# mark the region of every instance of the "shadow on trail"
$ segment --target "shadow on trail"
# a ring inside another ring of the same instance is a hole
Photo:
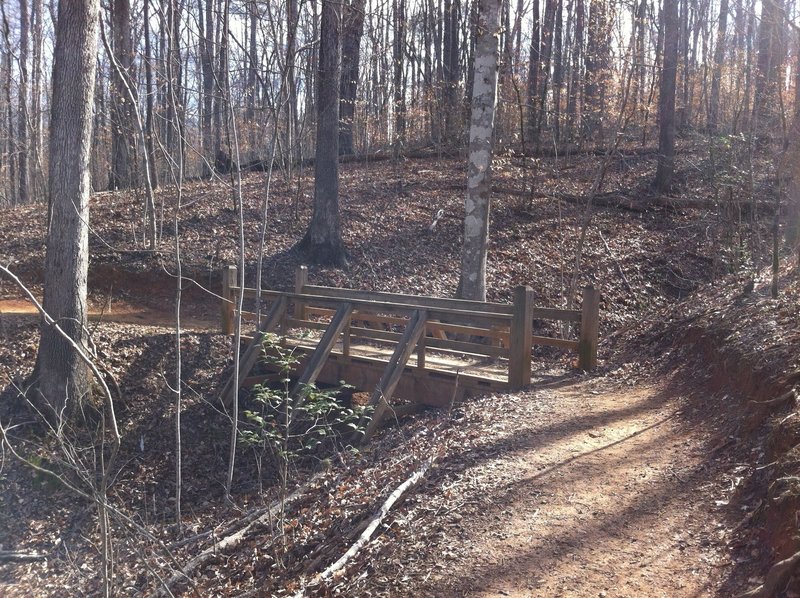
[[[469,593],[494,590],[506,580],[519,585],[520,571],[530,572],[529,587],[533,595],[546,595],[543,581],[562,561],[579,556],[589,559],[596,557],[595,551],[603,551],[603,541],[618,536],[621,530],[645,518],[659,515],[667,509],[677,506],[683,509],[686,496],[696,493],[700,486],[708,482],[713,466],[705,461],[700,461],[681,477],[674,473],[649,482],[650,487],[631,502],[617,499],[618,508],[593,520],[570,520],[565,529],[552,522],[536,529],[545,533],[531,541],[531,546],[506,559],[487,557],[484,562],[476,563],[469,573],[457,583],[457,590]],[[521,495],[535,496],[547,494],[552,475],[568,467],[629,443],[677,419],[681,412],[676,411],[626,436],[562,460],[534,474],[500,487],[489,495],[490,511],[501,512],[512,509]],[[531,432],[538,442],[524,434],[511,440],[513,448],[542,448],[568,436],[564,431],[571,426],[577,432],[590,429],[593,423],[604,426],[660,406],[664,398],[655,397],[638,405],[595,416],[584,416]],[[678,430],[670,429],[632,448],[633,454],[625,452],[602,464],[576,467],[558,480],[558,486],[563,489],[584,487],[601,478],[618,466],[630,465],[631,459],[648,457],[658,453],[678,434]],[[429,588],[431,595],[445,595],[454,592],[449,578]],[[641,567],[647,548],[631,544],[631,559]],[[644,579],[635,579],[640,589],[630,588],[634,593],[648,586]],[[486,448],[496,456],[498,447],[510,445],[504,442]],[[620,578],[606,583],[607,589],[625,581]],[[696,595],[705,595],[710,587],[707,583]],[[652,555],[651,563],[664,555]],[[469,468],[480,459],[470,459]],[[550,578],[549,582],[555,582],[559,578]]]
[[[542,449],[569,436],[575,436],[603,426],[609,426],[618,421],[656,410],[664,406],[666,398],[657,393],[646,400],[623,408],[567,418],[541,427],[532,426],[521,429],[509,436],[489,445],[480,445],[458,454],[458,462],[453,464],[457,468],[465,469],[493,458],[499,454],[512,454],[533,448]],[[550,389],[568,386],[570,381],[565,379],[556,386],[546,387]],[[530,400],[537,400],[534,395]]]

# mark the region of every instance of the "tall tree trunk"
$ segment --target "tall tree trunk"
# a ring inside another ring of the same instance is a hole
[[[553,134],[555,143],[559,144],[560,140],[561,126],[561,95],[563,83],[563,0],[558,0],[556,8],[555,23],[555,34],[553,54]]]
[[[84,343],[87,318],[88,232],[92,127],[96,67],[99,0],[60,0],[56,28],[50,125],[49,188],[49,218],[44,277],[44,309],[78,345]],[[35,371],[38,392],[57,417],[67,405],[67,414],[85,397],[89,390],[88,371],[73,347],[52,326],[43,323]]]
[[[342,69],[340,87],[340,100],[339,151],[340,155],[349,155],[354,153],[353,131],[360,59],[360,45],[363,34],[363,29],[365,14],[365,0],[352,0],[342,4],[343,15],[342,56]]]
[[[393,52],[393,99],[395,116],[394,131],[395,135],[394,142],[396,152],[405,143],[406,116],[405,92],[403,83],[404,67],[405,33],[405,0],[394,0],[394,29]]]
[[[317,126],[315,168],[315,189],[312,217],[307,230],[298,246],[312,262],[343,267],[347,264],[346,251],[342,240],[339,210],[338,133],[339,118],[340,40],[341,5],[338,0],[323,0],[320,28],[319,63],[317,78]]]
[[[7,186],[11,205],[16,206],[18,201],[17,194],[16,165],[16,157],[14,153],[16,146],[14,135],[15,124],[12,97],[12,61],[13,51],[11,41],[9,24],[4,3],[0,3],[0,10],[2,14],[3,37],[5,49],[3,56],[4,79],[3,83],[6,114],[2,115],[7,124],[7,150],[9,156]]]
[[[19,0],[20,18],[19,70],[18,99],[17,153],[18,159],[18,202],[24,204],[30,202],[30,190],[28,152],[28,126],[29,122],[28,103],[28,64],[30,25],[28,0]]]
[[[667,191],[671,190],[674,171],[675,147],[675,104],[678,55],[679,23],[677,0],[665,0],[663,12],[664,46],[659,101],[659,152],[657,169],[654,186],[658,191]]]
[[[258,65],[257,42],[257,32],[259,17],[258,3],[254,0],[248,1],[249,27],[249,49],[247,59],[248,68],[247,72],[246,119],[251,132],[255,130],[255,110],[257,94],[257,81]]]
[[[216,148],[214,144],[213,128],[214,122],[214,38],[215,34],[214,27],[213,4],[215,0],[201,0],[198,4],[198,13],[200,29],[200,55],[201,77],[201,137],[203,161],[201,169],[201,177],[210,177],[214,161]]]
[[[127,189],[136,186],[134,164],[136,150],[135,135],[136,128],[134,111],[136,107],[129,100],[129,90],[135,93],[137,88],[133,81],[133,51],[130,9],[130,0],[114,0],[112,6],[112,22],[113,58],[120,67],[111,69],[112,92],[111,100],[112,106],[112,160],[109,187],[113,189]]]
[[[146,136],[146,146],[145,150],[148,155],[148,166],[150,170],[150,177],[151,185],[154,189],[158,187],[158,171],[156,163],[156,154],[154,146],[154,138],[156,134],[154,126],[154,98],[155,90],[153,86],[154,83],[152,62],[154,58],[152,54],[151,47],[150,17],[149,10],[150,0],[144,0],[144,32],[145,62],[146,108],[145,124]]]
[[[714,56],[714,62],[709,103],[708,128],[710,133],[715,134],[718,127],[721,77],[726,51],[726,44],[727,22],[729,7],[728,0],[720,0],[719,18],[718,25],[717,39]]]
[[[286,140],[287,150],[294,161],[299,155],[298,139],[299,129],[299,117],[297,95],[296,70],[297,37],[298,19],[298,7],[297,0],[287,0],[287,21],[286,66],[286,81],[288,93],[287,97],[286,126]]]
[[[679,47],[678,54],[679,58],[680,92],[680,101],[677,105],[676,114],[676,128],[680,130],[689,126],[689,121],[688,117],[689,109],[689,85],[691,72],[689,59],[690,21],[689,14],[690,10],[689,3],[690,0],[680,0],[679,7],[679,26],[678,43]]]
[[[585,106],[584,115],[585,133],[587,139],[597,138],[602,143],[604,131],[604,118],[606,91],[609,75],[608,69],[609,55],[609,39],[610,35],[607,0],[596,0],[590,3],[587,36],[587,46],[585,58],[585,87],[584,92]]]
[[[546,113],[546,103],[550,78],[553,49],[553,36],[555,29],[555,18],[556,10],[559,0],[546,0],[544,16],[542,24],[541,44],[540,63],[538,69],[540,76],[538,105],[536,125],[532,139],[536,148],[541,140],[541,133]]]
[[[778,0],[767,0],[762,3],[761,20],[758,31],[758,47],[753,115],[754,121],[751,125],[753,127],[755,136],[765,140],[769,139],[772,132],[778,129],[778,111],[780,87],[780,68],[783,62],[781,37],[781,30],[783,22],[782,5],[778,5]]]
[[[459,40],[460,2],[456,0],[444,0],[443,65],[443,95],[442,108],[444,112],[444,142],[449,145],[456,144],[461,136],[461,112],[458,99],[458,88],[460,80],[459,57]]]
[[[639,113],[641,126],[644,130],[647,125],[647,108],[645,100],[645,91],[647,67],[646,63],[647,57],[645,44],[646,34],[647,4],[647,0],[641,0],[635,13],[636,17],[635,25],[636,29],[635,65],[636,73],[635,82],[636,80],[635,93],[633,99],[634,104]]]
[[[540,65],[541,48],[540,31],[540,5],[539,0],[533,0],[531,44],[529,56],[528,91],[528,123],[527,127],[528,133],[528,142],[537,147],[539,142],[537,131],[538,119],[538,84]]]
[[[490,209],[492,146],[497,88],[497,76],[499,57],[499,37],[501,0],[480,0],[480,11],[474,62],[474,81],[472,93],[472,102],[465,218],[460,280],[458,293],[461,298],[482,301],[486,301],[486,270]]]
[[[794,130],[800,132],[800,28],[795,33],[795,54],[798,60],[795,66],[794,74],[795,94],[793,112],[793,122],[795,123]]]
[[[166,72],[170,79],[168,88],[170,84],[175,93],[168,93],[166,98],[167,112],[167,147],[176,162],[185,163],[185,144],[182,75],[183,71],[180,42],[181,20],[181,3],[176,0],[168,1],[167,20],[168,33],[167,38],[167,67]],[[227,64],[226,60],[221,64]],[[227,69],[223,72],[227,75]]]
[[[581,102],[582,78],[583,42],[585,21],[584,0],[575,0],[575,26],[573,39],[571,72],[570,77],[570,89],[567,106],[567,124],[569,141],[573,140],[574,133],[581,129]]]
[[[32,40],[33,44],[31,94],[30,112],[31,116],[31,158],[32,164],[29,168],[30,172],[29,176],[31,187],[35,197],[43,197],[45,190],[42,185],[43,181],[41,148],[42,149],[42,127],[41,108],[43,36],[43,0],[34,0],[32,7]]]

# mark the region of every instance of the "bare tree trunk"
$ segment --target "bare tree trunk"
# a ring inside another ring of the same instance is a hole
[[[537,119],[533,140],[535,140],[535,146],[538,150],[538,145],[541,140],[542,125],[545,119],[546,109],[546,103],[550,78],[551,67],[553,48],[553,34],[555,30],[555,13],[558,0],[546,0],[545,5],[544,19],[542,24],[541,45],[540,64],[538,69],[540,73],[540,77]]]
[[[14,114],[12,100],[12,58],[13,52],[10,37],[10,29],[4,3],[0,3],[0,9],[2,13],[3,34],[5,50],[3,57],[4,79],[3,83],[6,113],[2,116],[7,123],[8,174],[7,181],[8,196],[13,207],[18,204],[16,173],[16,157],[14,153],[16,146],[14,135]]]
[[[584,93],[585,101],[584,120],[586,139],[597,138],[599,142],[603,143],[606,91],[610,74],[608,71],[610,30],[607,0],[598,0],[590,3],[587,37],[587,46],[585,58],[585,86]]]
[[[583,43],[585,19],[584,0],[575,0],[575,25],[572,50],[572,61],[570,79],[570,89],[567,102],[567,120],[568,140],[572,141],[575,135],[581,128],[581,105],[582,75]]]
[[[288,91],[286,128],[287,150],[293,161],[300,155],[299,148],[299,110],[297,97],[296,64],[298,17],[298,7],[297,0],[287,0],[287,33],[286,56],[286,82]],[[361,18],[363,24],[363,0],[362,1],[362,13]]]
[[[32,7],[32,24],[33,40],[31,100],[30,106],[31,120],[31,152],[32,165],[29,176],[32,190],[35,197],[40,198],[44,196],[41,149],[42,151],[42,126],[41,109],[42,75],[43,29],[42,23],[43,15],[43,0],[34,0]]]
[[[771,137],[771,133],[778,128],[777,123],[780,86],[780,68],[782,64],[781,39],[780,29],[783,21],[781,13],[782,9],[778,4],[777,0],[769,0],[762,3],[761,20],[758,31],[758,50],[756,68],[755,93],[753,107],[753,120],[751,124],[755,136],[767,140]]]
[[[486,301],[486,269],[490,208],[492,145],[497,87],[497,76],[499,57],[499,36],[501,0],[481,0],[479,21],[474,63],[475,74],[472,95],[472,114],[471,118],[464,239],[458,295],[465,299]]]
[[[456,0],[444,0],[443,53],[443,95],[442,108],[444,112],[444,142],[449,145],[457,143],[461,136],[461,112],[458,100],[458,87],[460,79],[459,60],[459,39],[460,3]]]
[[[95,86],[99,0],[61,0],[59,4],[54,55],[53,84],[50,125],[49,190],[49,220],[44,278],[44,309],[78,346],[84,342],[87,318],[88,227],[92,130],[92,112]],[[89,391],[89,377],[86,365],[73,345],[59,335],[53,326],[43,323],[35,372],[38,393],[57,415],[67,408],[68,413]]]
[[[396,152],[404,144],[406,123],[405,118],[406,108],[404,88],[403,84],[404,64],[405,29],[405,0],[394,0],[394,29],[393,52],[393,97],[395,116],[394,146]]]
[[[315,189],[312,217],[306,232],[298,247],[312,262],[343,267],[347,264],[346,252],[342,239],[339,209],[338,134],[339,114],[340,42],[341,4],[334,0],[323,0],[320,30],[319,63],[317,78],[317,125],[315,171]]]
[[[150,17],[149,12],[150,0],[144,0],[144,35],[145,57],[146,114],[145,119],[146,141],[146,150],[148,157],[147,163],[150,170],[150,181],[153,189],[157,188],[159,183],[158,178],[158,170],[156,162],[156,154],[154,146],[154,137],[156,133],[154,126],[154,98],[155,90],[153,86],[154,82],[152,65],[153,57],[151,49],[150,30]]]
[[[339,151],[340,155],[354,154],[353,130],[359,73],[360,53],[360,42],[363,35],[363,29],[365,14],[365,0],[353,0],[348,3],[344,3],[342,8],[343,12],[342,69],[340,87],[340,108]]]
[[[663,64],[661,78],[659,102],[659,153],[657,169],[654,186],[658,191],[669,191],[672,186],[672,180],[674,172],[675,146],[675,103],[678,54],[678,34],[679,22],[677,0],[665,0],[663,12],[664,38]]]
[[[532,143],[534,147],[538,146],[539,140],[537,126],[539,121],[538,112],[538,84],[540,65],[541,48],[540,41],[540,7],[539,0],[533,0],[531,45],[529,57],[528,92],[528,140]]]
[[[714,56],[714,62],[710,95],[709,104],[708,126],[709,132],[713,134],[717,132],[719,114],[720,90],[723,63],[725,58],[727,22],[729,6],[728,0],[720,0],[719,19],[717,37],[717,41]]]
[[[28,5],[28,0],[19,0],[20,18],[19,70],[18,99],[17,153],[18,157],[18,202],[24,204],[30,202],[30,189],[28,155],[28,127],[29,123],[28,104],[28,64],[30,23]]]
[[[553,131],[554,143],[558,146],[561,136],[561,95],[563,83],[563,0],[558,0],[556,8],[555,21],[555,35],[553,53]]]
[[[136,152],[134,115],[135,105],[130,102],[129,93],[136,94],[136,87],[133,83],[133,48],[131,27],[130,0],[113,0],[112,9],[112,30],[113,58],[119,68],[111,68],[112,92],[111,96],[112,112],[112,159],[109,185],[111,189],[126,189],[136,186],[134,162]]]
[[[213,0],[205,0],[205,4],[201,1],[198,5],[198,12],[200,27],[200,54],[202,85],[202,92],[201,137],[203,160],[201,168],[201,175],[208,178],[211,174],[211,166],[214,162],[216,149],[213,142],[214,108],[214,35]]]

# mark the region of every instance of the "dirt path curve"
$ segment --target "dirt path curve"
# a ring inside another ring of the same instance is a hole
[[[460,495],[463,507],[448,514],[450,529],[427,554],[439,555],[438,562],[420,581],[420,592],[434,596],[519,597],[669,597],[714,595],[727,565],[722,507],[732,484],[724,473],[726,462],[707,446],[713,439],[701,424],[693,424],[683,411],[688,408],[663,388],[651,387],[610,390],[599,381],[559,390],[541,390],[521,396],[497,424],[497,437],[448,484],[447,492]]]

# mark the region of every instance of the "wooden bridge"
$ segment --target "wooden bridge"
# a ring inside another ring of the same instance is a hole
[[[359,391],[371,392],[369,403],[374,410],[366,435],[371,435],[390,410],[408,410],[408,406],[391,408],[392,399],[403,399],[411,406],[445,406],[466,393],[472,394],[522,389],[531,383],[532,348],[536,345],[555,346],[578,354],[578,366],[587,371],[596,366],[598,335],[599,293],[591,286],[584,288],[582,310],[568,310],[533,306],[533,289],[522,285],[514,290],[513,304],[494,303],[309,285],[307,268],[303,265],[296,272],[294,293],[261,290],[261,301],[265,308],[260,322],[255,323],[255,313],[243,310],[241,317],[257,326],[248,348],[241,358],[239,377],[241,387],[252,385],[265,378],[250,375],[260,356],[262,339],[266,333],[279,333],[287,347],[294,349],[301,359],[295,372],[301,384],[346,382]],[[230,266],[223,270],[221,321],[223,333],[233,334],[238,293],[236,267]],[[578,340],[533,335],[534,322],[543,320],[574,323],[579,327]],[[234,394],[232,377],[223,391],[223,399],[229,402]],[[249,306],[257,294],[256,289],[246,288],[242,291]]]

